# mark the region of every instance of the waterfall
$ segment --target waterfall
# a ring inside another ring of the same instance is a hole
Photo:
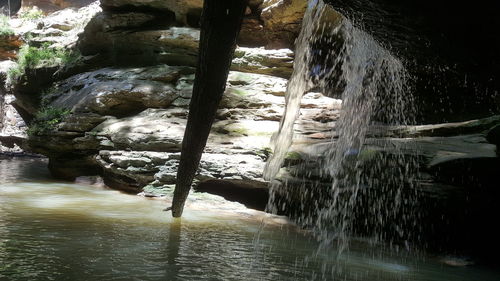
[[[265,177],[271,181],[276,179],[293,139],[294,125],[299,115],[302,96],[312,89],[320,89],[324,95],[331,96],[341,93],[342,105],[340,117],[332,128],[332,139],[329,140],[327,149],[321,152],[323,160],[317,164],[320,177],[331,179],[328,187],[314,183],[313,187],[303,184],[300,188],[303,198],[300,209],[305,211],[296,218],[300,224],[311,227],[320,241],[329,246],[333,241],[337,241],[339,252],[343,251],[350,236],[354,234],[353,225],[354,217],[365,215],[374,217],[366,219],[364,227],[379,231],[389,220],[397,218],[401,222],[391,226],[397,234],[404,237],[403,226],[411,222],[413,215],[408,215],[413,199],[402,196],[402,191],[412,184],[416,165],[393,146],[398,145],[389,142],[385,139],[371,140],[369,142],[379,142],[380,150],[389,145],[394,152],[390,157],[383,153],[377,153],[369,168],[362,160],[366,147],[370,129],[375,124],[396,125],[405,125],[411,123],[414,109],[411,96],[410,77],[402,62],[368,34],[355,26],[352,22],[339,15],[340,20],[332,20],[332,9],[321,0],[311,0],[303,20],[302,30],[296,42],[294,71],[288,85],[286,95],[286,108],[278,131],[272,138],[273,153],[266,166]],[[278,192],[290,192],[286,182],[273,181],[269,211],[276,211],[284,202],[276,200]]]

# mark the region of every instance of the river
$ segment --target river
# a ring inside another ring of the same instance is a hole
[[[0,280],[274,280],[375,280],[476,281],[500,280],[500,273],[479,265],[460,267],[453,267],[440,262],[441,258],[385,245],[371,245],[362,241],[353,242],[349,250],[337,257],[332,249],[318,249],[319,243],[305,231],[298,229],[282,217],[272,216],[248,209],[239,204],[225,201],[218,197],[199,194],[191,197],[182,220],[173,220],[169,214],[161,211],[167,204],[164,200],[152,199],[122,193],[99,186],[55,181],[51,179],[46,167],[46,160],[39,158],[7,158],[0,156]]]

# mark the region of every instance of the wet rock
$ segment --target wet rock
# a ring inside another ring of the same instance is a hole
[[[469,257],[459,256],[446,256],[439,259],[440,262],[446,265],[456,267],[461,267],[470,266],[475,264],[474,260]]]
[[[495,126],[489,130],[486,137],[488,141],[489,142],[493,144],[497,145],[497,147],[500,147],[500,125],[497,125]]]
[[[370,131],[374,133],[378,130],[387,136],[412,137],[427,136],[451,136],[481,133],[489,130],[500,123],[500,115],[495,115],[489,117],[459,122],[435,124],[412,126],[396,127],[375,127]]]

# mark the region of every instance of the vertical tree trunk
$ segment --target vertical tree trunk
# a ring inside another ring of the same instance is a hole
[[[181,217],[187,197],[203,151],[220,101],[225,89],[228,74],[241,24],[248,0],[205,0],[201,21],[201,30],[198,63],[192,96],[189,109],[189,115],[182,145],[181,157],[177,175],[177,179],[172,206],[172,217]]]

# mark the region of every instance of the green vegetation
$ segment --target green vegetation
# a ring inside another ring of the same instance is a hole
[[[8,76],[10,81],[15,80],[24,74],[27,69],[31,69],[43,66],[49,67],[58,66],[62,66],[76,63],[80,57],[78,53],[74,51],[61,48],[50,47],[47,43],[38,48],[29,45],[25,45],[19,50],[17,66],[16,66],[8,70]]]
[[[292,151],[286,154],[285,159],[290,160],[300,160],[302,159],[302,155],[298,152]]]
[[[380,151],[378,151],[371,149],[364,149],[359,153],[358,158],[361,161],[369,161],[374,159],[378,156],[380,155]]]
[[[248,129],[241,127],[237,127],[236,126],[232,127],[226,128],[228,131],[230,135],[242,135],[247,136],[249,135],[249,131]]]
[[[0,37],[3,36],[9,36],[14,34],[14,32],[11,28],[8,21],[8,17],[0,14]]]
[[[36,20],[41,18],[44,17],[44,13],[39,9],[35,7],[30,8],[30,9],[23,12],[19,15],[19,17],[25,20]]]
[[[56,125],[63,121],[66,116],[71,112],[67,109],[52,107],[45,107],[38,112],[35,117],[31,123],[27,132],[31,136],[42,135],[54,130],[56,127]]]
[[[233,89],[235,88],[231,89],[231,92],[240,96],[244,96],[248,95],[248,92],[240,89]]]
[[[265,147],[257,151],[256,152],[257,156],[261,157],[264,161],[267,161],[268,159],[273,153],[272,149],[269,147]]]
[[[49,87],[48,87],[42,91],[41,90],[40,97],[41,97],[40,102],[41,108],[47,107],[53,99],[52,94],[58,90],[57,86],[53,85]]]

